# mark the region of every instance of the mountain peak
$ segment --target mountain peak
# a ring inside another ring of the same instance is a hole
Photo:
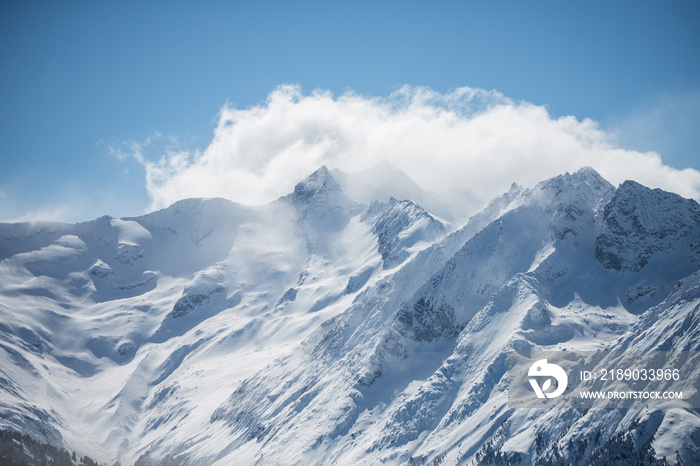
[[[313,197],[320,192],[341,192],[342,190],[340,186],[329,169],[324,165],[323,165],[305,179],[297,184],[294,190],[293,196],[295,200],[305,200]]]
[[[614,187],[595,170],[590,167],[583,167],[572,173],[568,172],[545,181],[544,183],[549,183],[551,182],[575,185],[586,183],[595,188],[602,188],[606,190]]]
[[[589,205],[596,209],[605,205],[614,191],[614,186],[607,181],[603,177],[590,167],[585,167],[571,174],[567,173],[551,178],[540,183],[534,189],[525,191],[525,195],[547,192],[550,194],[542,199],[555,199],[557,205],[562,204],[582,204]],[[536,199],[541,198],[536,195]]]
[[[604,267],[621,271],[638,271],[645,267],[655,256],[659,261],[666,257],[673,257],[671,270],[675,272],[692,268],[691,264],[700,261],[700,253],[697,240],[700,235],[700,206],[693,200],[684,198],[676,194],[657,189],[651,189],[629,179],[621,184],[604,210],[603,228],[597,239],[596,246],[597,258]]]
[[[346,226],[352,216],[360,210],[361,206],[347,196],[331,172],[326,166],[322,166],[302,181],[297,184],[293,192],[281,199],[292,205],[310,228],[307,232],[310,242],[316,244],[311,249],[318,249],[319,245],[329,243],[329,232],[339,232]]]
[[[589,166],[584,166],[575,172],[575,174],[598,177],[602,178],[596,170]]]

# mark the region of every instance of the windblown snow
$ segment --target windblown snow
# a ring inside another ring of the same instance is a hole
[[[608,349],[700,351],[700,207],[696,202],[630,181],[615,188],[589,168],[547,180],[530,189],[514,186],[466,221],[476,201],[465,189],[460,206],[423,191],[404,174],[384,163],[363,174],[347,174],[322,167],[297,185],[293,192],[266,206],[248,207],[222,199],[189,199],[141,217],[117,219],[105,217],[76,225],[44,222],[0,224],[0,426],[111,464],[493,464],[601,464],[620,453],[672,464],[700,464],[700,412],[691,408],[648,406],[626,410],[520,410],[507,407],[506,353],[512,349],[592,351]],[[700,363],[686,387],[698,390]]]

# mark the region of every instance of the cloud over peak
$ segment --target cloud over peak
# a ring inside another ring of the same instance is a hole
[[[170,151],[154,162],[137,153],[146,170],[147,186],[154,210],[186,197],[225,197],[245,204],[259,204],[269,202],[291,191],[296,183],[322,165],[350,172],[366,169],[385,159],[405,172],[426,190],[441,192],[453,187],[466,187],[486,201],[507,189],[513,181],[528,187],[548,177],[589,165],[614,184],[631,178],[646,185],[676,192],[686,197],[700,199],[700,172],[692,169],[678,170],[663,164],[660,156],[653,152],[643,153],[614,146],[612,137],[590,119],[580,121],[571,115],[553,119],[544,107],[525,102],[515,102],[498,92],[465,87],[443,94],[424,87],[406,86],[386,97],[367,97],[351,92],[337,96],[321,89],[305,95],[298,86],[284,85],[274,90],[262,104],[243,109],[227,105],[222,108],[212,142],[202,151]]]

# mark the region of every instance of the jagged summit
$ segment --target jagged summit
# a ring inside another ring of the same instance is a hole
[[[372,231],[378,236],[378,249],[381,254],[384,268],[391,268],[400,264],[411,255],[411,248],[418,243],[431,242],[446,233],[446,228],[444,224],[432,216],[420,206],[409,200],[398,200],[392,197],[388,202],[373,201],[371,205],[363,212],[362,217],[363,221],[372,225]]]
[[[333,174],[326,166],[322,166],[296,185],[293,192],[281,198],[296,206],[302,211],[315,210],[325,207],[331,209],[335,208],[346,209],[352,208],[355,203],[345,193],[335,178]]]
[[[333,176],[330,170],[324,165],[318,169],[302,181],[297,184],[292,195],[295,201],[303,201],[320,194],[331,192],[339,192],[343,190]]]
[[[587,185],[586,189],[592,192],[600,192],[612,190],[614,187],[596,171],[589,167],[585,167],[571,174],[567,172],[544,181],[536,185],[542,187],[553,187],[557,189],[564,189],[574,187],[579,194],[582,186]]]
[[[668,264],[669,272],[679,279],[700,263],[700,205],[692,199],[685,199],[678,195],[657,189],[651,189],[633,181],[624,181],[616,191],[611,200],[605,207],[602,229],[596,240],[596,256],[606,268],[622,271],[638,272],[653,261]]]
[[[595,178],[599,180],[604,180],[604,179],[596,170],[591,167],[587,166],[585,166],[576,171],[575,173]]]
[[[302,181],[298,183],[292,193],[281,198],[282,202],[289,203],[297,212],[299,218],[303,220],[305,235],[309,238],[308,247],[313,251],[318,246],[327,251],[328,242],[333,240],[327,234],[342,231],[347,225],[351,218],[362,210],[362,206],[349,198],[344,192],[334,177],[332,173],[326,166],[322,166]]]

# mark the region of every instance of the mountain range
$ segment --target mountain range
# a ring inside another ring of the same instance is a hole
[[[626,409],[516,409],[508,403],[508,352],[567,351],[689,352],[693,369],[679,385],[688,396],[697,393],[700,382],[700,206],[693,200],[627,180],[616,188],[589,167],[553,178],[527,189],[517,185],[476,211],[480,201],[466,190],[441,195],[425,192],[403,173],[385,162],[365,172],[350,174],[322,167],[297,184],[291,193],[265,206],[245,206],[223,199],[185,199],[162,210],[131,218],[103,218],[76,224],[44,222],[0,224],[0,428],[110,464],[200,464],[700,464],[700,410],[689,404],[645,403]]]

